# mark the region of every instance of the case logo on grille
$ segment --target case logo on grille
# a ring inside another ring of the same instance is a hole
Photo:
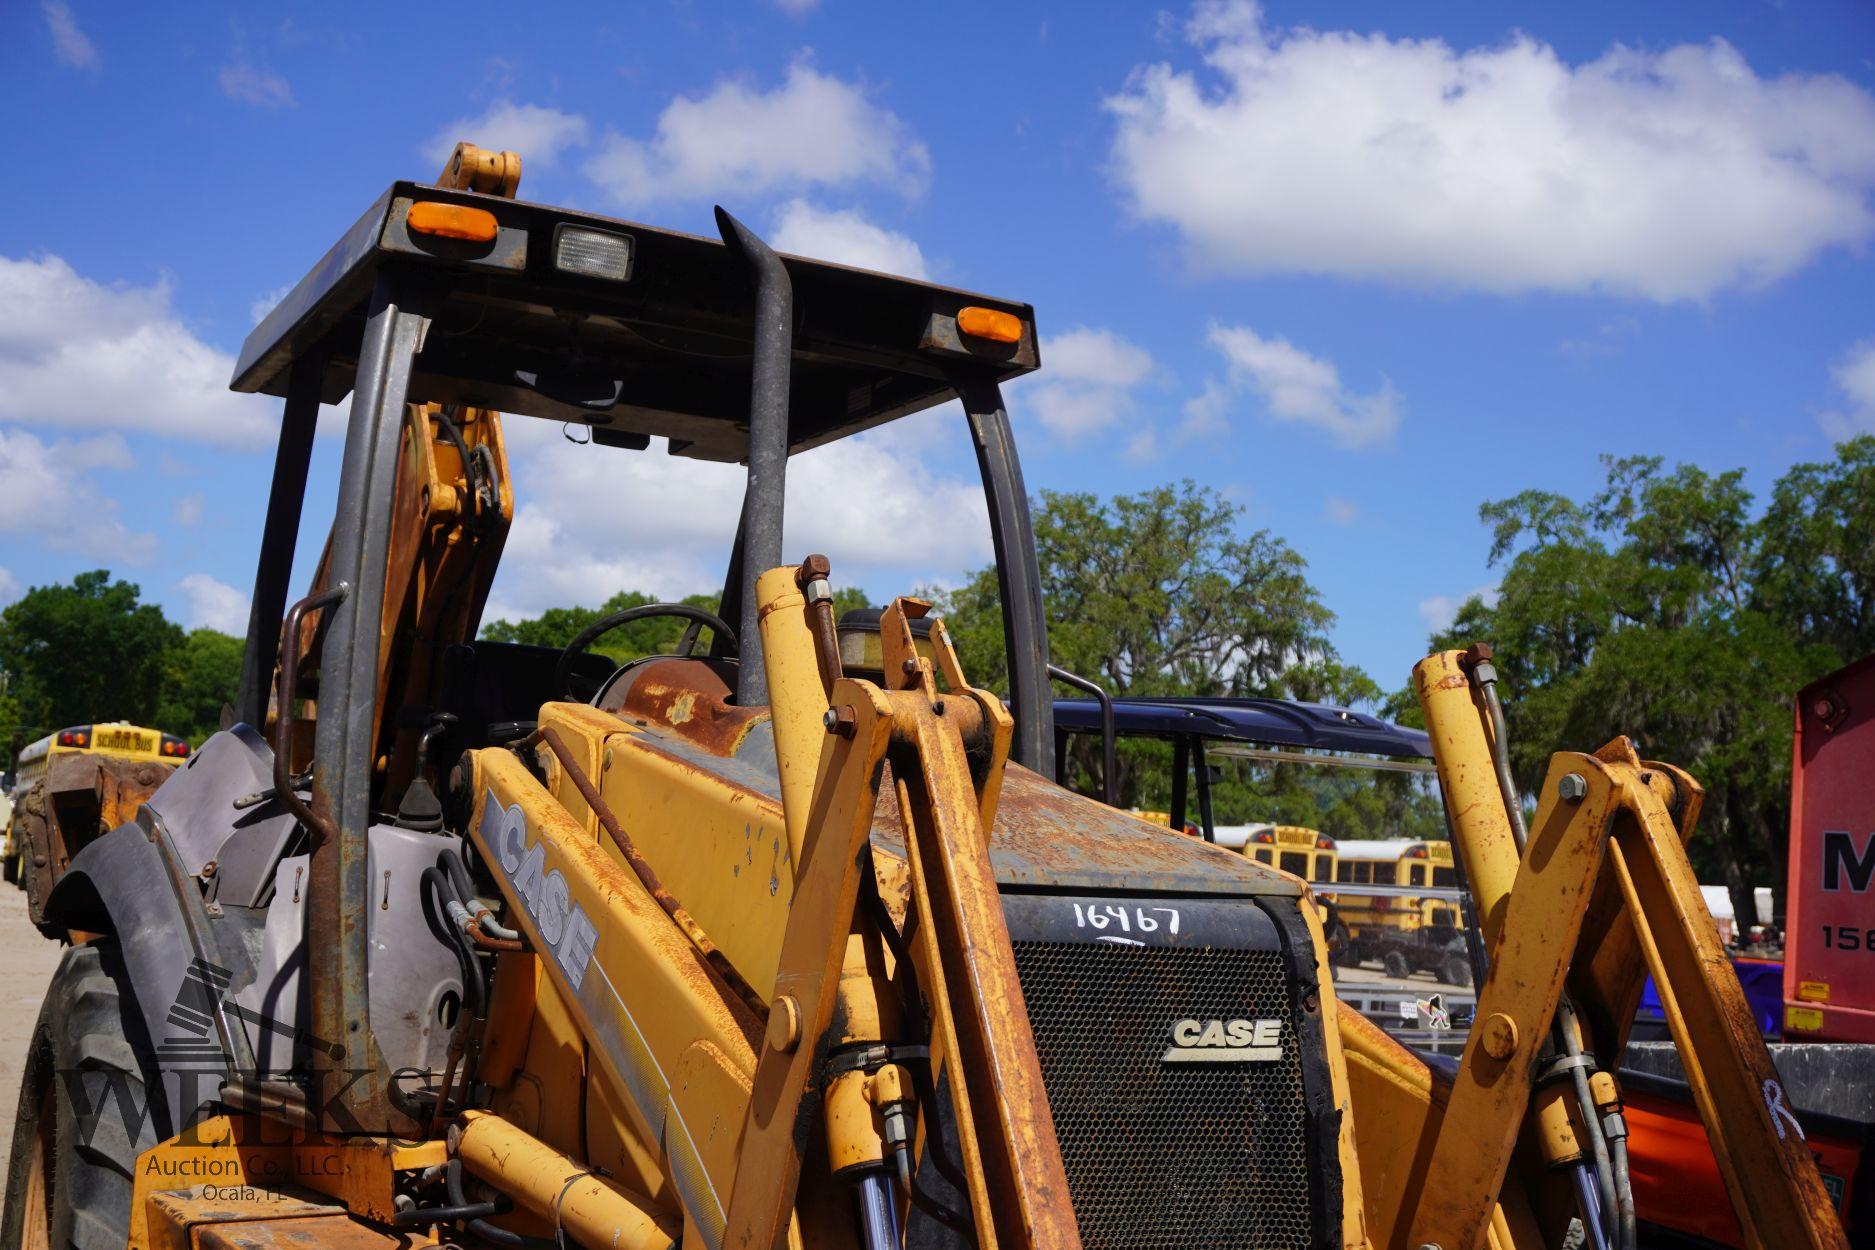
[[[1202,1019],[1186,1018],[1174,1021],[1171,1027],[1172,1044],[1162,1055],[1163,1062],[1273,1062],[1282,1059],[1280,1019]]]

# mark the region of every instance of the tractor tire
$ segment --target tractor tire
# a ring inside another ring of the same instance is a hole
[[[1468,959],[1455,955],[1449,955],[1442,963],[1440,973],[1441,978],[1446,984],[1462,987],[1469,987],[1472,983],[1472,970]]]
[[[1386,975],[1393,980],[1404,981],[1409,977],[1411,970],[1409,963],[1404,954],[1397,950],[1390,950],[1383,956],[1382,963]]]
[[[141,1152],[158,1143],[157,1122],[168,1118],[149,1099],[162,1099],[162,1087],[114,938],[68,948],[51,982],[28,1048],[6,1184],[4,1217],[0,1217],[0,1245],[39,1250],[119,1250],[127,1243],[135,1161]]]

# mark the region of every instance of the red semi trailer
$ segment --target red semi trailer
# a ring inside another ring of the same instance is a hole
[[[1875,655],[1811,683],[1797,696],[1783,978],[1784,1040],[1769,1047],[1783,1082],[1777,1108],[1780,1122],[1806,1139],[1856,1250],[1875,1250],[1875,1044],[1875,944]],[[1631,1043],[1624,1058],[1622,1085],[1627,1104],[1634,1186],[1640,1217],[1649,1227],[1650,1245],[1742,1248],[1746,1243],[1726,1196],[1711,1146],[1696,1115],[1682,1066],[1670,1043]]]
[[[1804,687],[1797,698],[1784,971],[1785,1035],[1788,1040],[1875,1043],[1875,656],[1870,656]]]

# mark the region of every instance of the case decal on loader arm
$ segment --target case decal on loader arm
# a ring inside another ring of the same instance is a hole
[[[703,1038],[745,1074],[753,1072],[757,1023],[715,984],[708,966],[631,873],[623,869],[509,752],[493,749],[473,754],[481,810],[471,823],[484,857],[531,944],[556,956],[542,963],[592,1046],[592,1054],[649,1141],[661,1143],[675,1190],[706,1247],[722,1245],[726,1177],[712,1176],[671,1080],[686,1050]],[[609,969],[631,969],[629,997]]]
[[[572,900],[565,874],[557,868],[546,869],[544,848],[539,840],[528,840],[526,816],[520,804],[504,807],[491,789],[486,796],[481,831],[484,844],[494,849],[500,864],[514,886],[520,908],[528,913],[575,991],[581,988],[595,949],[598,931],[584,908]]]

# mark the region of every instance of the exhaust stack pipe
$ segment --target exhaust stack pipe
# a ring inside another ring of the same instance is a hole
[[[739,660],[736,699],[740,706],[759,706],[769,702],[758,618],[757,577],[782,563],[785,479],[789,447],[789,400],[793,323],[791,280],[779,257],[765,242],[721,207],[715,209],[716,222],[726,247],[747,267],[756,287],[746,488],[738,534],[739,615],[738,626]]]

